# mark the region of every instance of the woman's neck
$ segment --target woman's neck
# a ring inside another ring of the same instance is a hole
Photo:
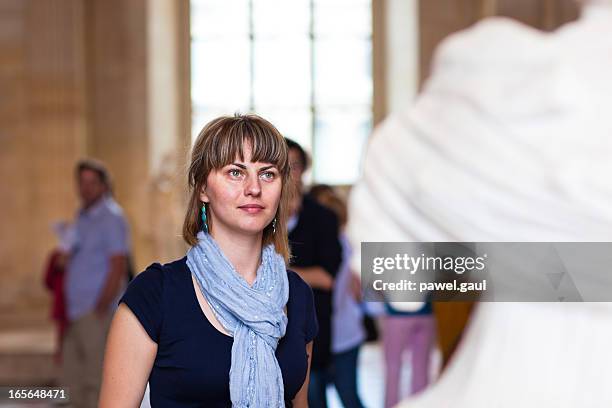
[[[217,243],[224,254],[236,270],[245,280],[251,286],[256,278],[257,270],[261,262],[262,240],[262,233],[246,236],[235,234],[225,233],[222,231],[211,231],[211,235]]]

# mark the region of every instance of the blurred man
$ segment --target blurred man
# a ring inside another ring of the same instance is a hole
[[[356,251],[361,241],[566,242],[612,241],[612,114],[612,1],[587,2],[580,20],[547,34],[503,18],[489,19],[444,41],[436,53],[432,75],[415,105],[409,110],[389,117],[375,132],[370,143],[363,177],[351,196],[350,231]],[[612,407],[612,353],[608,352],[612,336],[612,309],[609,304],[589,303],[482,303],[477,309],[465,337],[437,385],[401,406],[418,408],[471,407]],[[354,268],[358,270],[360,253],[354,255]]]
[[[74,223],[75,239],[74,245],[70,250],[65,281],[65,289],[67,312],[69,324],[66,331],[63,349],[64,356],[63,377],[65,383],[69,388],[71,402],[75,408],[96,407],[100,384],[105,340],[117,299],[126,282],[127,270],[127,257],[129,250],[129,236],[128,227],[121,209],[111,196],[109,175],[103,164],[92,160],[83,160],[76,166],[76,181],[81,204]]]

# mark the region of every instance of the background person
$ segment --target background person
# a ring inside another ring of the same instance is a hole
[[[80,161],[76,167],[76,179],[81,206],[73,226],[74,241],[70,248],[64,279],[64,292],[68,323],[64,333],[62,382],[70,387],[71,404],[76,408],[96,406],[100,387],[105,340],[118,297],[124,287],[127,274],[127,257],[129,250],[129,230],[121,208],[113,199],[110,193],[110,176],[104,165],[98,161],[89,159]]]
[[[292,253],[291,266],[313,289],[319,332],[314,342],[313,355],[308,398],[310,408],[327,407],[326,390],[327,383],[326,374],[331,365],[332,327],[332,293],[335,277],[342,260],[342,250],[338,237],[339,229],[336,215],[330,210],[319,204],[309,194],[303,194],[302,176],[309,163],[307,155],[301,146],[290,139],[286,139],[289,149],[289,157],[291,168],[291,176],[298,192],[294,201],[289,221],[289,239]]]
[[[310,194],[317,202],[335,212],[340,224],[340,233],[339,237],[342,247],[342,263],[334,281],[333,294],[332,333],[332,366],[329,371],[327,381],[333,383],[345,408],[361,408],[363,405],[358,393],[357,370],[359,351],[366,338],[366,333],[363,326],[363,312],[359,302],[361,298],[361,289],[359,279],[350,270],[351,247],[344,230],[347,220],[347,212],[346,205],[330,186],[320,184],[313,186],[310,190]]]

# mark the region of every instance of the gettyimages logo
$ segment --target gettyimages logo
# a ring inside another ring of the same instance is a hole
[[[460,256],[454,257],[448,256],[444,257],[436,256],[426,256],[422,253],[419,257],[414,257],[404,252],[404,254],[396,254],[395,257],[377,257],[373,259],[372,272],[375,274],[381,274],[388,270],[403,270],[408,272],[412,275],[420,271],[439,271],[454,272],[457,274],[462,274],[466,272],[475,270],[482,271],[485,269],[485,262],[487,254],[477,257],[464,257]]]
[[[443,301],[555,301],[612,301],[612,275],[606,271],[612,260],[612,243],[446,243],[362,243],[361,267],[364,296],[367,301],[389,300],[411,302],[428,300]]]

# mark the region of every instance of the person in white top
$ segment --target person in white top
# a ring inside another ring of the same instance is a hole
[[[358,271],[361,241],[542,241],[549,242],[612,241],[612,25],[612,1],[593,1],[585,3],[581,18],[551,33],[541,32],[506,18],[490,18],[446,39],[437,50],[432,73],[414,107],[389,117],[375,130],[368,147],[363,176],[351,194],[349,233],[354,247],[353,269]],[[462,344],[439,381],[420,395],[399,406],[419,408],[470,407],[612,407],[612,353],[608,350],[612,339],[612,305],[601,303],[483,303],[477,308]]]

